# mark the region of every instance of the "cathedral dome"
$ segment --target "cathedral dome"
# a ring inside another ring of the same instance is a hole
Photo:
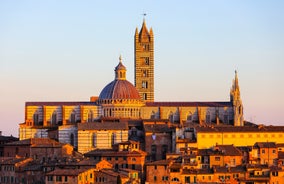
[[[129,100],[130,99],[141,99],[137,90],[129,81],[125,80],[120,80],[116,79],[110,83],[106,86],[104,88],[101,92],[99,96],[99,99],[102,100],[112,100],[125,99]]]
[[[120,58],[120,61],[118,65],[115,68],[115,79],[106,86],[104,87],[99,96],[99,101],[101,102],[111,100],[139,100],[141,99],[138,91],[130,82],[126,80],[126,67],[122,64],[121,60],[121,56]]]

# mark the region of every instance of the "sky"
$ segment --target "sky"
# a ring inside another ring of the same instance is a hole
[[[144,12],[147,28],[153,27],[155,44],[155,101],[228,101],[230,88],[234,77],[234,70],[238,71],[239,81],[244,109],[245,120],[252,121],[258,124],[273,125],[284,125],[284,27],[284,1],[280,0],[201,0],[153,1],[149,0],[139,1],[109,1],[93,1],[52,0],[46,1],[30,0],[6,1],[2,0],[0,6],[0,129],[4,135],[18,136],[18,124],[24,122],[24,109],[26,101],[89,101],[90,96],[98,96],[103,88],[114,79],[114,67],[118,64],[120,54],[127,69],[127,79],[133,83],[134,79],[134,35],[136,27],[141,28]]]

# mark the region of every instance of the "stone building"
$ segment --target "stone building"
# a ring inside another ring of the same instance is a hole
[[[16,141],[20,140],[18,138],[11,136],[13,135],[9,136],[5,136],[1,134],[3,133],[0,131],[0,157],[3,157],[4,155],[4,145],[7,143]]]
[[[7,157],[31,157],[35,159],[40,159],[47,160],[48,158],[59,157],[65,157],[72,156],[73,152],[73,146],[72,146],[68,144],[64,144],[48,138],[33,138],[29,139],[7,143],[4,148],[4,156]]]

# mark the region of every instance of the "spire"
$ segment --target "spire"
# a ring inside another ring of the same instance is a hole
[[[243,108],[242,101],[240,95],[240,90],[239,86],[238,79],[237,71],[235,69],[235,77],[233,81],[232,87],[230,93],[230,99],[232,103],[234,111],[234,126],[244,126],[243,115]]]
[[[126,80],[126,68],[122,63],[122,57],[120,54],[119,59],[119,63],[115,68],[115,79],[118,80]]]
[[[146,23],[145,16],[144,16],[142,25],[141,29],[139,33],[139,37],[140,41],[145,42],[149,42],[150,40],[150,34],[147,28]]]
[[[235,71],[235,75],[234,86],[235,90],[239,90],[238,78],[237,71],[236,69]]]

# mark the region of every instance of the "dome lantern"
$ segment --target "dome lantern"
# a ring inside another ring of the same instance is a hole
[[[126,80],[126,68],[122,63],[122,59],[121,54],[119,58],[119,63],[115,68],[115,79],[118,80]]]

